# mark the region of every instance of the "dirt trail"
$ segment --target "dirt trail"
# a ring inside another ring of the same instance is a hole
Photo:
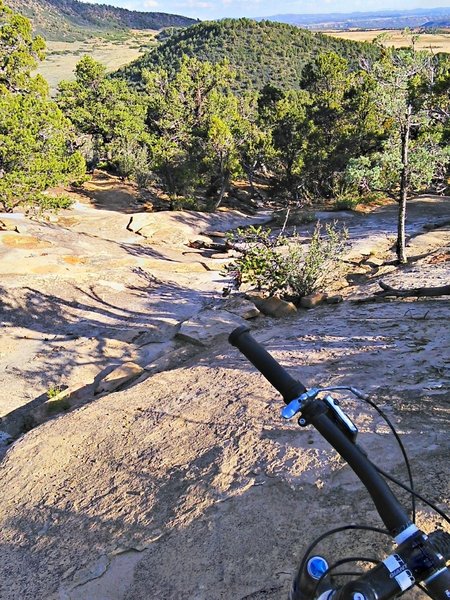
[[[155,375],[126,390],[111,394],[32,430],[10,447],[0,466],[2,497],[0,504],[0,597],[4,600],[271,600],[284,598],[302,551],[317,534],[344,522],[380,525],[376,512],[352,474],[314,431],[280,421],[280,400],[263,378],[227,343],[219,341],[180,366]],[[352,384],[369,392],[395,423],[410,454],[418,490],[448,511],[448,436],[450,392],[450,305],[446,299],[360,304],[346,302],[300,313],[288,320],[260,319],[253,326],[255,336],[295,375],[307,384]],[[124,266],[108,269],[104,280],[126,289],[103,288],[102,311],[95,311],[99,296],[80,307],[80,290],[101,283],[84,270],[80,283],[51,277],[32,279],[37,295],[26,296],[28,304],[14,304],[30,281],[11,275],[2,280],[10,343],[6,359],[15,367],[7,373],[6,384],[16,391],[24,384],[43,335],[62,333],[61,350],[77,362],[77,341],[94,358],[106,331],[125,329],[166,336],[159,299],[166,293],[167,311],[188,285],[169,289],[167,281],[137,292],[130,310],[131,273]],[[346,289],[347,299],[372,293],[381,275],[388,284],[401,287],[419,282],[438,285],[449,278],[450,231],[446,227],[426,233],[424,222],[450,219],[449,200],[422,199],[412,204],[409,213],[414,222],[410,253],[418,257],[407,268],[381,267],[365,268],[364,280]],[[386,425],[368,407],[352,402],[344,404],[360,427],[360,441],[375,461],[398,477],[405,478],[400,455]],[[349,217],[360,241],[359,254],[386,255],[393,229],[391,207],[369,217]],[[340,537],[324,549],[334,558],[358,554],[380,556],[390,545],[372,534]],[[417,522],[428,531],[442,521],[420,505]],[[88,316],[85,333],[71,341],[69,328],[80,327],[80,309]],[[91,351],[84,345],[93,327],[99,327]],[[46,353],[41,359],[49,370],[59,368],[55,351],[55,365]],[[106,358],[118,336],[103,340]],[[207,280],[200,278],[196,294],[207,294]],[[18,363],[25,346],[30,363]],[[23,345],[19,335],[34,337]],[[51,286],[53,300],[44,305]],[[364,236],[364,229],[373,233],[373,241]],[[424,598],[423,594],[410,593],[408,598]],[[74,372],[87,366],[73,364]]]

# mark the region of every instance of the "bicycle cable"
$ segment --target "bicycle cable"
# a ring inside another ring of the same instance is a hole
[[[407,486],[389,474],[384,471],[379,467],[373,463],[372,464],[377,471],[387,479],[391,481],[411,494],[415,496],[431,508],[438,514],[446,521],[450,524],[450,517],[435,505],[424,497],[414,490],[412,490]]]
[[[317,537],[309,546],[306,550],[300,563],[298,571],[300,574],[304,571],[308,558],[311,554],[315,547],[322,541],[328,537],[337,534],[341,532],[352,530],[357,530],[370,531],[391,537],[388,531],[383,529],[371,526],[365,525],[346,525],[340,527],[329,530],[323,534]]]
[[[347,558],[338,560],[326,569],[317,582],[315,587],[313,591],[313,596],[314,598],[322,581],[331,571],[340,566],[352,562],[368,562],[377,565],[381,562],[379,560],[365,557],[349,557]],[[356,573],[348,573],[348,575],[357,575],[359,576],[363,573],[360,572]],[[336,573],[335,576],[340,576],[347,575],[347,573]]]
[[[414,491],[414,484],[412,472],[409,459],[404,446],[399,435],[396,431],[394,426],[382,409],[380,409],[376,403],[366,397],[358,396],[358,398],[362,400],[376,410],[391,430],[395,438],[402,453],[407,471],[410,485],[410,489],[406,490],[411,493],[412,517],[412,522],[416,523],[416,506],[415,499],[416,495]]]

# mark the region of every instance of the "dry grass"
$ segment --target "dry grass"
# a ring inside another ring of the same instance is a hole
[[[327,35],[357,41],[372,41],[381,34],[386,36],[382,43],[386,46],[393,46],[397,48],[407,46],[411,44],[411,36],[406,35],[400,30],[367,30],[363,31],[341,31],[326,32]],[[429,34],[420,34],[416,44],[416,48],[430,50],[434,53],[443,52],[450,53],[450,29],[447,33]]]
[[[73,80],[75,67],[82,56],[88,55],[105,65],[108,71],[112,71],[136,59],[145,51],[147,47],[155,43],[155,31],[133,32],[129,38],[122,40],[91,39],[83,41],[70,42],[52,41],[47,41],[47,57],[37,70],[49,83],[51,90],[55,90],[59,82],[63,80]]]

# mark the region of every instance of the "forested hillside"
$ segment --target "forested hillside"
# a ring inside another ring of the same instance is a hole
[[[171,208],[214,210],[231,194],[236,181],[247,180],[248,196],[258,197],[257,181],[277,200],[290,205],[330,200],[338,207],[351,208],[376,196],[395,198],[399,204],[399,260],[404,263],[406,201],[415,194],[432,189],[441,193],[449,187],[450,137],[450,60],[448,55],[436,55],[410,47],[401,50],[329,38],[285,25],[245,20],[204,23],[174,34],[157,50],[125,72],[139,79],[139,85],[125,77],[107,75],[106,67],[85,55],[76,66],[75,81],[61,82],[54,104],[49,98],[46,84],[30,72],[43,55],[44,40],[32,37],[29,21],[6,8],[0,0],[0,21],[3,37],[0,47],[0,89],[3,105],[0,111],[0,203],[7,211],[22,203],[45,205],[48,199],[43,193],[50,184],[82,178],[84,160],[91,169],[101,166],[125,178],[134,179],[143,190],[151,183],[167,195]]]
[[[71,40],[83,38],[90,34],[129,29],[148,30],[146,29],[157,30],[168,27],[187,27],[195,23],[196,20],[181,16],[156,12],[140,12],[103,4],[91,4],[74,0],[8,0],[7,4],[14,10],[30,19],[35,32],[50,40]]]
[[[218,22],[204,22],[176,33],[156,48],[121,71],[129,78],[139,79],[143,69],[161,67],[173,74],[178,69],[182,55],[216,63],[226,59],[237,72],[238,87],[250,87],[258,89],[269,83],[284,89],[298,89],[303,67],[316,55],[321,52],[333,51],[346,59],[352,68],[357,66],[361,56],[370,56],[374,58],[379,54],[378,48],[371,44],[354,42],[325,36],[319,33],[312,33],[294,26],[266,21],[257,22],[249,19],[226,20]]]

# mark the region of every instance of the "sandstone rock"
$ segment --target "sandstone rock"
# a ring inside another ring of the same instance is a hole
[[[10,231],[20,233],[24,233],[28,230],[24,213],[0,213],[0,231]]]
[[[310,309],[315,307],[327,300],[327,294],[321,292],[317,292],[301,298],[300,303],[301,307]]]
[[[170,341],[160,342],[152,342],[140,345],[136,353],[137,357],[133,359],[138,362],[142,365],[147,365],[152,363],[157,360],[161,357],[167,356],[173,349],[174,351],[175,344],[171,339]]]
[[[141,260],[141,266],[153,271],[166,274],[169,273],[201,273],[210,270],[203,262],[179,262],[161,259],[148,259],[146,258]]]
[[[146,376],[155,374],[159,372],[171,369],[173,365],[177,365],[188,358],[193,355],[193,348],[190,344],[189,346],[184,346],[173,350],[155,359],[144,367],[146,374]]]
[[[144,370],[140,365],[132,362],[126,362],[115,369],[103,378],[98,384],[95,390],[95,394],[108,393],[115,390],[125,383],[139,376]]]
[[[87,384],[79,384],[69,387],[58,394],[49,399],[31,412],[31,416],[34,427],[47,421],[52,416],[68,410],[81,403],[85,399],[87,399],[94,394],[95,382],[91,382]]]
[[[255,304],[259,311],[268,316],[279,318],[291,316],[297,313],[297,309],[292,302],[285,301],[275,296],[265,297],[262,293],[256,292],[247,293],[247,298]]]
[[[206,309],[200,312],[197,316],[183,323],[177,335],[178,337],[196,345],[205,346],[210,346],[220,336],[227,335],[238,326],[246,324],[245,320],[224,310],[218,310]]]
[[[8,231],[19,232],[19,230],[16,223],[7,219],[2,218],[0,221],[0,231]]]
[[[176,246],[185,245],[195,235],[199,235],[200,230],[205,226],[204,217],[198,213],[190,211],[177,211],[171,212],[164,211],[156,213],[137,213],[132,215],[127,227],[127,229],[144,237],[153,244],[158,245],[171,245]]]
[[[248,299],[238,296],[227,299],[223,306],[225,310],[242,318],[248,320],[256,317],[260,315],[261,313],[255,305],[255,304]]]
[[[376,256],[373,256],[369,257],[365,262],[365,264],[371,267],[379,267],[383,266],[385,261],[383,259],[375,257]]]
[[[94,579],[101,577],[107,570],[109,566],[110,562],[109,558],[105,555],[102,555],[99,559],[87,567],[76,572],[73,578],[73,582],[74,586],[80,586]]]
[[[214,237],[219,238],[226,238],[228,234],[226,233],[228,232],[216,231],[203,231],[202,234],[209,237],[214,238]]]
[[[34,249],[49,248],[53,246],[51,242],[34,236],[26,235],[22,236],[16,231],[2,234],[1,239],[3,245],[11,248],[30,249]]]

